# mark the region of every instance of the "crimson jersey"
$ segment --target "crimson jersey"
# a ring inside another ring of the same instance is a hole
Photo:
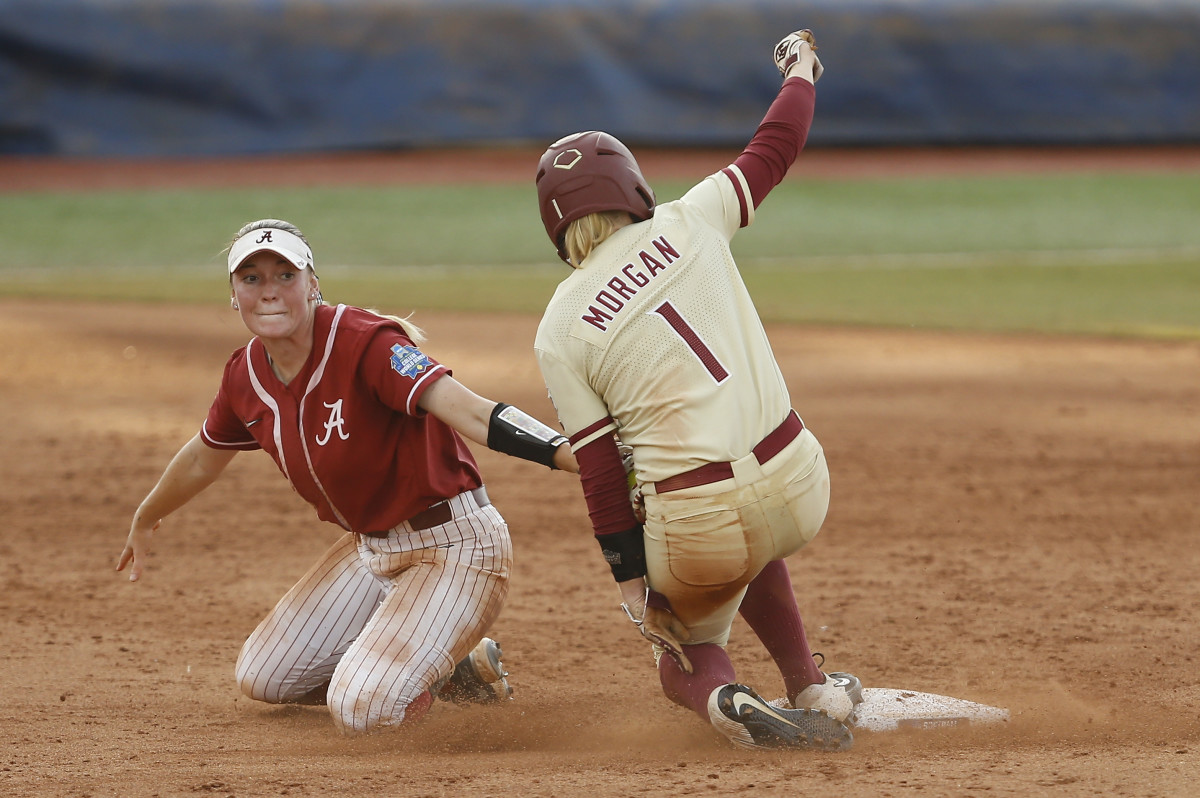
[[[202,440],[214,449],[267,450],[295,490],[315,508],[319,517],[356,533],[389,530],[431,505],[483,484],[476,463],[465,443],[453,429],[416,407],[421,394],[451,370],[422,353],[395,322],[359,308],[340,305],[316,308],[313,349],[303,370],[286,386],[275,376],[263,344],[256,338],[229,357],[218,392],[202,429]]]

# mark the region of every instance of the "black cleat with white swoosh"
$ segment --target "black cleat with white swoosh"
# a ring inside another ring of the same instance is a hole
[[[788,749],[808,749],[822,751],[845,751],[852,746],[853,736],[848,726],[820,710],[779,708],[766,702],[751,688],[738,684],[728,684],[717,688],[709,695],[708,708],[711,724],[735,745],[747,748]]]

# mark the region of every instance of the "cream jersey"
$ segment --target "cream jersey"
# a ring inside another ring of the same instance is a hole
[[[753,221],[754,210],[744,175],[732,164],[689,190],[680,200],[656,206],[652,219],[624,227],[605,240],[560,284],[549,303],[534,340],[536,356],[561,423],[575,451],[602,435],[616,431],[622,442],[633,447],[635,468],[640,482],[655,482],[707,463],[738,460],[784,420],[791,407],[789,394],[759,317],[728,247],[734,232]]]

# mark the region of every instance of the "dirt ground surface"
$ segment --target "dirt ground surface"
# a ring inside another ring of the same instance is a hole
[[[833,480],[832,508],[822,533],[789,563],[812,644],[832,670],[854,671],[866,685],[935,692],[1007,707],[1012,717],[1005,725],[932,731],[860,732],[846,754],[737,751],[661,695],[648,650],[618,610],[618,594],[595,547],[577,479],[474,447],[491,495],[511,526],[516,555],[510,598],[491,635],[503,642],[515,695],[500,707],[459,707],[441,703],[414,729],[360,739],[339,738],[324,708],[269,706],[240,697],[232,677],[237,650],[259,619],[340,533],[315,517],[261,452],[238,456],[222,480],[164,523],[147,574],[135,585],[113,569],[135,507],[206,414],[227,356],[249,336],[228,307],[0,301],[0,553],[4,564],[0,606],[0,723],[8,743],[0,757],[0,796],[302,795],[443,796],[819,795],[824,796],[1189,796],[1200,782],[1200,555],[1196,484],[1200,473],[1200,343],[784,327],[769,330],[796,407],[825,446]],[[554,419],[531,352],[536,317],[417,312],[433,354],[476,391]],[[739,619],[729,649],[741,679],[776,697],[783,686],[768,656]]]

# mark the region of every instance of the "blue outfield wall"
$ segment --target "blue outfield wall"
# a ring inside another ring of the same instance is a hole
[[[745,0],[102,0],[0,0],[0,154],[29,153],[75,156],[162,156],[270,153],[511,143],[545,143],[576,129],[604,128],[637,145],[738,146],[749,137],[779,85],[769,50],[784,33],[805,26],[815,29],[828,73],[820,84],[812,143],[825,145],[1100,144],[1200,143],[1200,0]]]

